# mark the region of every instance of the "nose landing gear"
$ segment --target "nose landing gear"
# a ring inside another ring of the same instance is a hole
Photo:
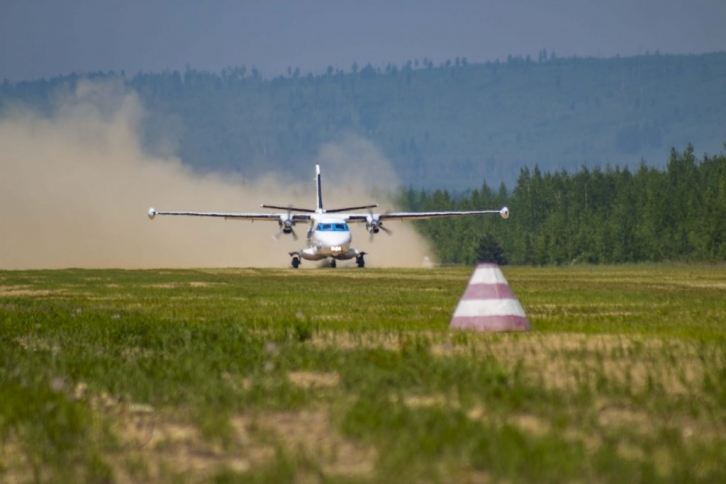
[[[300,263],[300,258],[298,257],[293,257],[291,261],[291,263],[292,267],[296,269],[299,267]]]
[[[357,267],[362,268],[366,267],[365,266],[365,262],[363,254],[360,255],[356,257],[356,261]]]

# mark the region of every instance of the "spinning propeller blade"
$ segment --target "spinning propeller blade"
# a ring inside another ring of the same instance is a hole
[[[290,233],[292,236],[294,241],[298,241],[298,237],[294,230],[295,222],[291,218],[291,210],[300,210],[289,206],[288,209],[287,216],[283,219],[284,215],[280,215],[278,223],[280,227],[280,231],[272,237],[276,242],[283,233]]]
[[[390,236],[394,233],[389,229],[383,226],[383,222],[380,221],[380,214],[376,214],[369,212],[370,215],[367,218],[366,226],[369,233],[369,242],[373,243],[374,235],[382,230]],[[388,211],[384,212],[388,214]]]

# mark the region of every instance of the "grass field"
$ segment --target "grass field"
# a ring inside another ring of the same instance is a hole
[[[563,482],[726,482],[726,267],[662,265],[654,266],[538,268],[503,268],[534,329],[523,334],[477,334],[448,331],[450,315],[466,284],[470,268],[423,270],[279,270],[265,269],[124,271],[84,270],[0,272],[0,481],[5,482]]]

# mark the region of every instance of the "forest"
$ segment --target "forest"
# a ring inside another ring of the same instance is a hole
[[[661,170],[641,164],[634,172],[627,168],[582,168],[569,174],[566,170],[544,173],[538,168],[521,170],[514,188],[510,193],[503,183],[496,192],[486,185],[463,196],[453,198],[446,190],[424,191],[411,188],[401,192],[399,202],[406,210],[464,210],[497,208],[503,205],[510,207],[511,216],[507,221],[496,217],[472,217],[428,220],[415,222],[419,231],[432,241],[440,262],[472,264],[477,261],[493,261],[501,264],[556,265],[582,263],[621,263],[675,261],[717,262],[726,260],[726,155],[696,157],[690,144],[682,153],[673,149],[665,167]]]
[[[436,65],[429,58],[381,68],[353,63],[348,71],[328,67],[326,72],[313,74],[291,67],[287,75],[268,79],[255,67],[237,66],[214,72],[194,70],[128,74],[110,72],[88,73],[16,83],[0,82],[0,107],[19,101],[44,110],[50,109],[60,88],[71,88],[81,79],[110,79],[123,82],[128,90],[138,93],[147,111],[143,129],[147,151],[175,145],[175,153],[186,163],[202,171],[234,171],[249,177],[272,171],[304,177],[324,145],[352,135],[369,140],[392,165],[403,186],[464,192],[483,182],[514,184],[521,169],[536,166],[549,172],[610,165],[637,170],[641,161],[662,168],[671,148],[683,149],[690,143],[702,152],[719,153],[726,137],[726,52],[697,55],[665,55],[658,52],[623,58],[561,58],[543,49],[537,59],[510,56],[506,60],[475,64],[459,57]]]

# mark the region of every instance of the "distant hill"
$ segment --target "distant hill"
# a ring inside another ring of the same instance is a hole
[[[510,57],[506,61],[472,65],[462,57],[435,67],[428,59],[382,69],[354,66],[349,73],[330,69],[324,75],[302,75],[295,69],[289,76],[265,80],[255,69],[234,68],[215,73],[197,71],[148,73],[127,77],[112,73],[94,74],[94,78],[121,78],[128,87],[138,92],[150,113],[144,130],[148,147],[154,147],[162,137],[173,136],[178,144],[178,154],[185,162],[203,170],[233,170],[253,175],[266,170],[284,170],[294,175],[308,176],[310,165],[323,145],[351,133],[371,140],[392,163],[402,183],[407,186],[461,190],[480,187],[483,180],[494,186],[502,182],[512,187],[522,167],[538,167],[544,171],[577,171],[582,166],[636,166],[644,159],[648,165],[661,166],[669,157],[671,147],[681,150],[690,142],[698,152],[722,153],[726,139],[726,52],[698,55],[650,55],[622,58],[558,58],[543,51],[537,60]],[[69,76],[45,80],[0,84],[0,105],[19,100],[46,109],[57,86],[72,85],[81,77]]]

